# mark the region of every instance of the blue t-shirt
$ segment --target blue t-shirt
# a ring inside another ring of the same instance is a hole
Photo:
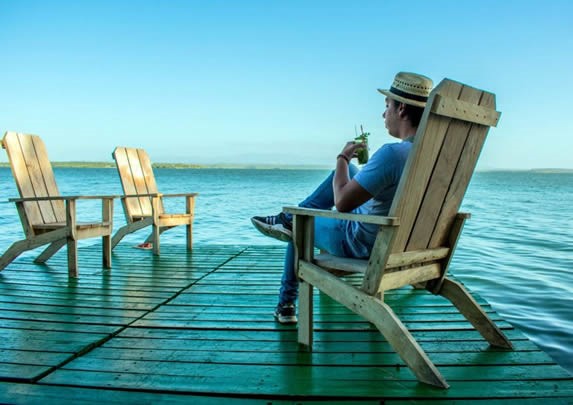
[[[413,137],[401,142],[385,144],[373,154],[362,170],[355,175],[354,179],[374,197],[352,211],[354,213],[386,216],[389,211],[412,145]],[[378,232],[379,226],[374,224],[367,224],[355,221],[347,221],[346,227],[347,243],[354,257],[365,257],[369,256]]]

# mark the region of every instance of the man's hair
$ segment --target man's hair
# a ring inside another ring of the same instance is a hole
[[[425,107],[420,107],[402,103],[405,107],[404,111],[408,119],[414,127],[418,127]],[[391,99],[394,104],[394,107],[398,109],[400,102],[394,99]]]

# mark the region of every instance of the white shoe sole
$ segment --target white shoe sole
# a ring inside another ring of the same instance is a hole
[[[297,319],[296,315],[290,316],[281,316],[277,314],[274,314],[275,318],[279,323],[284,324],[293,324],[297,323]]]
[[[251,217],[251,222],[258,231],[265,235],[284,242],[288,242],[292,241],[292,231],[285,228],[282,224],[270,225],[252,218]]]

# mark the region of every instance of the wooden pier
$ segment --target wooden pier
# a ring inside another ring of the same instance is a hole
[[[79,280],[68,279],[65,250],[43,265],[34,264],[30,255],[23,256],[0,273],[0,403],[266,403],[401,403],[434,400],[444,402],[471,401],[573,403],[573,376],[498,315],[479,296],[475,296],[515,345],[514,352],[491,348],[449,302],[442,298],[408,288],[391,291],[385,297],[451,385],[446,391],[420,383],[373,326],[323,295],[315,293],[315,345],[313,353],[298,350],[295,326],[279,325],[271,316],[277,301],[284,246],[254,246],[198,245],[191,254],[181,245],[163,244],[161,258],[123,243],[114,250],[112,271],[101,266],[101,246],[93,245],[79,248]]]

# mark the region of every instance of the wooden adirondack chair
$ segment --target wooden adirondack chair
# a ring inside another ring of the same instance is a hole
[[[111,239],[114,196],[60,196],[44,143],[38,136],[6,131],[2,144],[8,155],[13,175],[20,197],[8,200],[16,204],[26,239],[13,243],[0,259],[0,270],[3,269],[23,252],[48,244],[50,245],[35,259],[35,263],[44,263],[65,245],[67,245],[68,267],[69,276],[78,277],[77,250],[77,240],[101,236],[103,243],[103,266],[111,269]],[[82,199],[102,199],[102,221],[95,223],[81,223],[76,221],[76,202]]]
[[[145,150],[141,149],[122,147],[117,147],[112,154],[116,164],[125,196],[121,198],[127,224],[116,232],[112,239],[112,249],[128,234],[148,226],[152,225],[152,232],[145,242],[152,243],[154,254],[160,255],[160,234],[167,230],[180,225],[186,225],[186,231],[187,249],[192,250],[192,226],[194,218],[194,210],[195,198],[199,193],[167,194],[158,193],[157,187],[150,160]],[[163,201],[164,197],[184,197],[186,201],[186,212],[181,214],[168,214],[164,212]]]
[[[450,300],[490,344],[511,349],[511,343],[474,300],[461,284],[448,278],[447,270],[465,221],[470,216],[458,211],[490,126],[496,126],[499,116],[495,109],[495,95],[446,79],[434,89],[429,99],[388,217],[360,215],[291,207],[285,207],[284,211],[294,214],[294,241],[296,249],[296,269],[300,282],[298,341],[312,348],[312,286],[317,288],[374,324],[414,373],[419,381],[445,388],[449,386],[438,370],[393,311],[384,301],[384,291],[399,288],[409,284],[423,287]],[[323,254],[314,256],[314,216],[341,218],[378,224],[380,228],[369,260],[341,258]],[[331,272],[363,272],[361,285],[357,287]]]

